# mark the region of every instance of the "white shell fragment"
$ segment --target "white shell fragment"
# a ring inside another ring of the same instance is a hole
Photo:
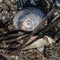
[[[42,53],[44,51],[44,47],[41,47],[36,49]]]
[[[2,1],[3,0],[0,0],[0,4]]]
[[[24,48],[22,49],[25,50],[34,48],[38,48],[38,50],[41,49],[42,51],[41,47],[42,48],[46,45],[47,45],[51,44],[55,42],[54,39],[51,38],[47,36],[44,36],[44,37],[38,40],[37,40],[31,44],[27,46]]]
[[[48,39],[49,44],[55,43],[54,39],[48,36],[44,36]]]

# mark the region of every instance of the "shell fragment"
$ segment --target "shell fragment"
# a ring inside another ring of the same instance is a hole
[[[41,49],[42,50],[44,49],[45,44],[46,45],[50,45],[49,44],[55,43],[54,39],[51,38],[47,36],[44,36],[44,37],[38,40],[37,40],[31,44],[22,49],[23,50],[31,49],[36,48],[39,50],[40,50]],[[43,48],[43,49],[42,49],[41,48]]]

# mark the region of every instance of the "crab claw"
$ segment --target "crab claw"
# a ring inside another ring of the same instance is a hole
[[[23,48],[22,50],[26,50],[36,48],[41,48],[45,46],[45,45],[49,45],[50,44],[55,43],[54,39],[51,38],[47,36],[45,36],[42,38],[37,40],[31,44]]]

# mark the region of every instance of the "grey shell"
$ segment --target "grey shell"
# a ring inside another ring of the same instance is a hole
[[[24,22],[24,19],[27,23],[25,24],[27,25],[24,30],[27,31],[33,31],[37,26],[40,22],[42,22],[43,19],[45,15],[44,16],[43,12],[35,8],[30,7],[30,8],[25,9],[18,12],[14,18],[13,20],[13,24],[17,29],[22,30],[21,28],[23,20]]]

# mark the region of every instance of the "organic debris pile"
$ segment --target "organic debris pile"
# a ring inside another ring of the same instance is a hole
[[[48,59],[49,60],[60,60],[60,40],[58,43],[51,45],[47,46],[45,50],[45,55]]]
[[[0,0],[0,60],[60,60],[60,0]]]

